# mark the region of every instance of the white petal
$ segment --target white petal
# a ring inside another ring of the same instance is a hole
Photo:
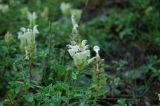
[[[98,46],[94,46],[94,48],[93,48],[97,55],[98,55],[98,53],[100,49],[100,47]]]
[[[23,27],[20,29],[22,32],[26,32],[27,29]]]
[[[69,49],[68,51],[72,58],[74,57],[75,53],[76,53],[74,49]]]
[[[37,18],[37,16],[36,12],[33,12],[32,14],[32,18],[35,19]]]
[[[80,49],[78,45],[74,45],[76,46],[72,46],[72,50],[73,48],[76,52],[80,51]]]
[[[71,45],[76,45],[78,44],[74,41],[71,41]]]
[[[36,25],[33,27],[33,31],[36,35],[37,34],[39,33],[38,28],[37,30],[38,25]]]
[[[90,57],[90,50],[87,50],[83,51],[84,55],[86,58]]]
[[[18,32],[18,39],[21,39],[22,35],[22,32]]]
[[[82,46],[85,46],[87,44],[87,40],[83,40],[82,42]]]

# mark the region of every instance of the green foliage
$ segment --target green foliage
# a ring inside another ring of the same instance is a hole
[[[25,0],[0,0],[0,81],[0,106],[70,106],[113,105],[125,106],[130,105],[143,105],[143,103],[149,103],[149,101],[153,101],[152,105],[157,105],[158,97],[157,97],[159,86],[160,76],[160,58],[159,60],[160,46],[160,11],[159,0],[130,0],[125,4],[121,6],[121,4],[109,7],[102,7],[105,12],[99,14],[99,16],[95,17],[91,20],[84,22],[81,20],[81,12],[87,12],[82,10],[87,1],[83,0]],[[21,43],[18,37],[18,33],[22,27],[28,28],[19,35],[27,35]],[[66,14],[60,7],[62,2],[71,5]],[[76,45],[76,49],[72,55],[66,47],[68,43],[74,50]],[[75,16],[75,21],[80,22],[79,26],[70,19],[71,14]],[[101,49],[95,50],[95,54],[91,48],[95,45],[99,45]],[[33,26],[38,24],[36,36],[30,36],[34,35]],[[148,100],[150,96],[154,97],[154,100]],[[28,60],[24,57],[29,56]],[[156,94],[156,99],[155,96],[149,94]],[[72,28],[72,23],[75,28]],[[22,49],[19,47],[23,45]],[[149,50],[155,50],[153,52]],[[86,45],[86,40],[88,41]]]

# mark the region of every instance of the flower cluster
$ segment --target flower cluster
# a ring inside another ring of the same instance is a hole
[[[29,11],[27,14],[28,21],[29,19],[30,26],[36,25],[35,24],[37,18],[37,16],[36,12],[30,13]]]
[[[71,14],[75,16],[77,20],[80,20],[81,15],[82,11],[83,10],[79,9],[73,8],[71,4],[69,3],[67,3],[63,2],[62,4],[61,2],[60,9],[61,11],[64,16],[70,16]]]
[[[36,25],[32,28],[34,29],[27,29],[23,27],[22,27],[20,32],[18,32],[18,39],[20,39],[20,47],[23,51],[24,49],[26,54],[26,59],[29,59],[35,54],[36,50],[36,44],[35,37],[37,33],[38,35],[39,31],[37,29],[37,25]]]
[[[98,46],[94,46],[94,48],[93,48],[96,53],[96,57],[90,58],[90,53],[89,46],[87,44],[87,40],[82,40],[82,42],[81,42],[78,32],[78,24],[76,23],[74,15],[73,16],[72,14],[71,19],[73,25],[72,32],[72,37],[71,44],[67,45],[67,48],[69,53],[73,59],[74,61],[75,66],[79,68],[83,68],[94,61],[95,60],[96,60],[100,59],[99,52],[100,48]]]
[[[68,3],[63,2],[62,4],[61,2],[60,9],[62,11],[63,15],[67,16],[70,15],[71,5]]]
[[[0,4],[0,10],[3,14],[4,13],[8,12],[9,8],[9,6],[4,4]]]
[[[71,44],[67,45],[68,51],[72,58],[73,58],[75,66],[79,68],[83,68],[88,64],[88,60],[90,57],[90,52],[89,48],[87,44],[87,40],[83,40],[81,43],[81,44],[78,45],[75,41],[71,41]]]

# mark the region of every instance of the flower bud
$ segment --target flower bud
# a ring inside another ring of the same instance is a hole
[[[9,47],[11,44],[12,44],[14,39],[13,36],[10,32],[7,32],[5,35],[5,41]]]
[[[93,48],[96,53],[96,57],[99,57],[99,53],[100,47],[98,46],[94,46],[94,48]]]

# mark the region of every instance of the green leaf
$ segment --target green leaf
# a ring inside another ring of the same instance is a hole
[[[76,71],[72,71],[72,77],[75,81],[77,78],[78,72]]]
[[[33,102],[34,98],[33,99],[33,94],[31,93],[27,93],[29,94],[25,95],[25,99],[29,102]]]

